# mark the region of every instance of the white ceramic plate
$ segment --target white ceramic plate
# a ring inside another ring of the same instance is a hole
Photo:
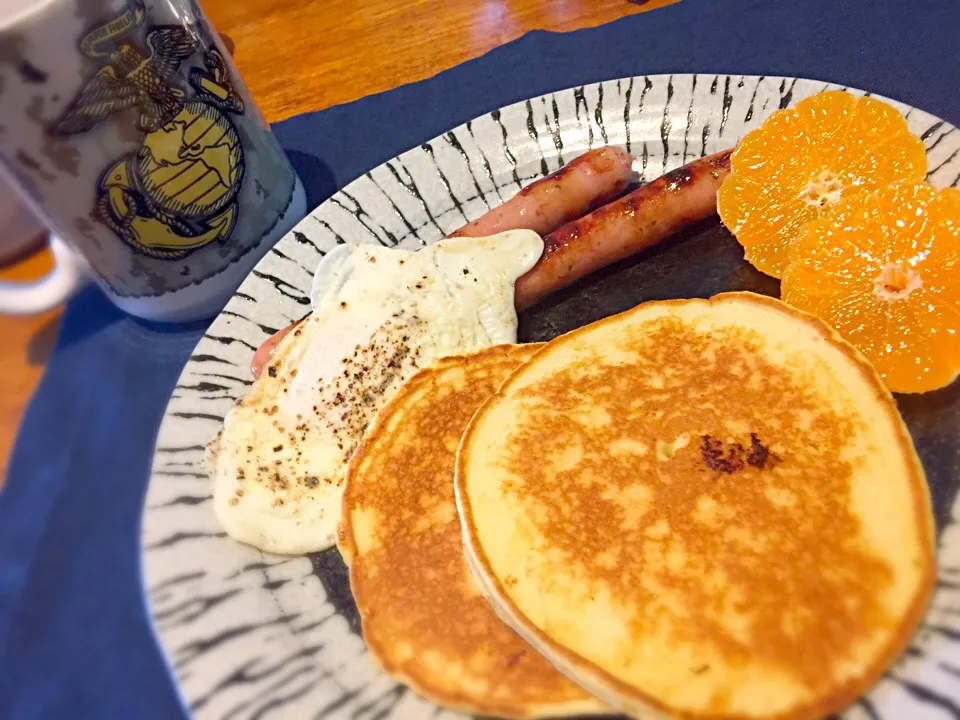
[[[695,158],[730,147],[775,110],[833,86],[808,80],[705,75],[677,75],[627,78],[561,91],[494,111],[407,152],[364,175],[317,208],[263,258],[198,345],[178,382],[161,427],[145,509],[143,539],[145,583],[155,625],[188,705],[199,718],[325,717],[414,719],[453,716],[398,685],[378,670],[364,648],[342,561],[334,550],[309,557],[286,558],[266,555],[228,539],[213,517],[210,481],[199,465],[205,443],[216,433],[226,412],[251,383],[248,367],[254,349],[273,332],[308,312],[311,275],[321,256],[338,243],[364,243],[414,248],[433,242],[589,148],[611,143],[628,148],[641,162],[646,181]],[[887,720],[960,718],[960,535],[954,520],[960,462],[960,394],[956,385],[921,404],[900,402],[930,477],[939,528],[940,580],[931,610],[908,652],[868,696],[852,707],[843,717]],[[747,267],[735,242],[715,225],[642,258],[641,290],[629,291],[631,268],[616,270],[621,288],[612,296],[589,281],[521,320],[521,339],[545,339],[576,324],[619,311],[643,299],[712,294],[729,288],[776,292],[776,284]],[[931,181],[940,186],[960,182],[960,133],[952,126],[921,111],[894,102],[927,145]]]

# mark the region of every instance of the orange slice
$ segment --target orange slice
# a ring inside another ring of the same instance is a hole
[[[922,180],[927,170],[924,143],[909,132],[904,118],[890,104],[868,97],[858,98],[844,91],[830,91],[804,99],[794,108],[778,111],[741,140],[732,157],[732,172],[719,189],[718,210],[720,217],[744,248],[746,259],[764,273],[781,278],[787,259],[787,249],[801,227],[850,194],[872,190],[903,180]]]
[[[867,195],[855,195],[840,201],[832,211],[804,226],[790,248],[790,264],[783,277],[780,297],[789,304],[816,315],[834,327],[872,363],[891,391],[915,393],[940,388],[953,380],[960,369],[960,188],[937,191],[926,183],[900,183]]]

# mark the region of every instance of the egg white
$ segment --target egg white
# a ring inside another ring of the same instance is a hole
[[[314,313],[282,340],[270,364],[248,393],[227,415],[221,433],[211,446],[215,514],[230,536],[270,553],[297,554],[325,550],[335,543],[347,463],[369,422],[406,379],[441,357],[516,341],[517,320],[514,304],[514,282],[534,265],[544,249],[541,237],[530,231],[512,231],[485,238],[450,238],[415,252],[371,246],[340,246],[328,253],[318,266],[311,293]]]

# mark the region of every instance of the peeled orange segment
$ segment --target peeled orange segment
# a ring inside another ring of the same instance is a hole
[[[893,392],[925,392],[949,384],[960,372],[960,189],[936,190],[925,183],[900,183],[867,195],[855,195],[842,200],[828,213],[804,226],[790,248],[790,263],[783,277],[780,297],[791,305],[821,317],[864,354]]]
[[[857,97],[842,91],[830,91],[801,100],[796,107],[775,112],[763,125],[742,139],[732,157],[732,174],[723,182],[718,195],[718,209],[721,219],[745,249],[746,259],[764,273],[780,278],[786,266],[788,246],[803,226],[852,193],[870,191],[898,181],[923,179],[927,170],[924,142],[910,133],[903,117],[890,104],[868,97]]]

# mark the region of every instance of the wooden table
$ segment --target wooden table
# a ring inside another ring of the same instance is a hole
[[[535,29],[566,31],[602,24],[630,14],[661,7],[677,0],[339,0],[202,0],[212,22],[234,48],[234,57],[240,72],[269,122],[349,101],[432,76]],[[59,326],[60,310],[28,318],[0,317],[0,363],[5,379],[0,398],[0,485],[6,476],[7,464],[20,418],[40,378]],[[45,251],[0,270],[0,279],[26,279],[39,276],[50,267],[49,254]]]

